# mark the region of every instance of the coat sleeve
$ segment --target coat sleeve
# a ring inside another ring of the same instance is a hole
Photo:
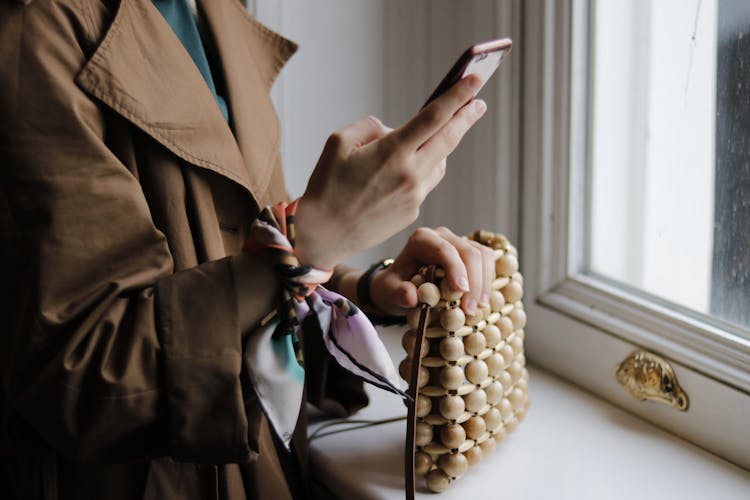
[[[230,257],[175,273],[167,240],[155,226],[137,179],[106,147],[106,129],[102,112],[73,82],[86,59],[86,23],[38,21],[50,13],[31,13],[37,2],[22,15],[0,3],[0,190],[0,242],[9,277],[1,279],[3,327],[0,331],[0,367],[7,408],[1,410],[10,413],[51,448],[82,460],[119,461],[166,455],[185,461],[219,463],[248,461],[254,453],[250,446],[261,412],[247,407],[241,382],[241,334],[238,321],[234,268]],[[257,300],[270,300],[273,288],[260,292]],[[59,17],[74,19],[71,13],[62,13]]]

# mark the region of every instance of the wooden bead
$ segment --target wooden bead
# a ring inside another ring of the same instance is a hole
[[[503,397],[504,391],[503,385],[499,381],[495,380],[487,386],[484,390],[486,394],[487,398],[487,403],[494,405],[500,401]]]
[[[501,383],[503,387],[503,392],[509,390],[513,383],[512,377],[507,371],[503,370],[497,377],[497,381]]]
[[[417,290],[419,303],[424,304],[428,304],[431,308],[437,305],[440,299],[440,292],[438,288],[434,283],[427,282],[420,285]],[[506,297],[507,300],[507,294]]]
[[[415,453],[414,464],[415,462],[415,474],[419,476],[423,476],[427,474],[431,468],[433,464],[432,457],[431,459],[430,455],[424,452],[419,451]]]
[[[440,440],[445,447],[449,449],[457,449],[463,444],[466,439],[466,433],[461,424],[449,424],[442,427],[440,433]]]
[[[440,283],[439,289],[440,287],[441,296],[445,301],[449,302],[456,301],[460,300],[463,295],[464,291],[457,291],[453,290],[448,280],[444,278]]]
[[[430,412],[432,408],[432,402],[430,398],[422,395],[418,395],[416,403],[416,415],[421,418],[426,417]]]
[[[495,269],[497,277],[504,276],[511,276],[518,271],[519,265],[517,258],[511,254],[507,253],[499,259],[495,261]]]
[[[509,344],[513,350],[515,355],[517,356],[523,352],[523,342],[521,338],[517,336],[515,336],[510,342]]]
[[[497,406],[497,410],[498,409],[503,420],[510,418],[513,414],[513,406],[511,402],[508,398],[503,398]]]
[[[441,398],[439,405],[440,414],[447,420],[454,420],[464,413],[465,409],[465,404],[463,399],[461,396],[453,395],[449,395]]]
[[[515,308],[509,313],[508,317],[512,322],[514,329],[519,329],[524,328],[527,322],[527,318],[526,314],[524,310],[519,308]]]
[[[433,437],[433,427],[429,424],[422,422],[418,422],[415,427],[415,444],[418,446],[424,446],[428,444],[432,441]]]
[[[523,294],[523,290],[521,284],[515,281],[511,281],[504,287],[503,287],[501,291],[503,294],[507,303],[514,303],[522,299]]]
[[[520,329],[516,331],[516,336],[522,340],[522,342],[525,338],[525,333],[524,329]]]
[[[449,488],[450,484],[450,478],[440,469],[434,469],[427,474],[426,479],[426,483],[429,490],[436,493],[444,492]]]
[[[514,361],[516,357],[515,353],[512,348],[508,344],[500,350],[500,354],[502,355],[506,369],[510,366],[510,364]]]
[[[488,374],[493,377],[497,377],[503,370],[505,365],[505,361],[501,354],[495,353],[484,360],[488,368]]]
[[[402,345],[407,355],[411,358],[415,353],[416,336],[416,332],[410,329],[402,338]],[[429,342],[427,338],[423,337],[422,343],[421,358],[424,358],[429,352]]]
[[[521,390],[527,391],[528,389],[528,377],[524,377],[523,373],[522,376],[517,382],[516,385],[517,387],[523,389]]]
[[[408,382],[410,377],[411,369],[410,371],[411,363],[409,358],[404,358],[399,364],[398,371],[401,378]]]
[[[520,362],[514,360],[507,369],[511,376],[514,382],[520,379],[523,371],[523,367]]]
[[[517,272],[512,275],[512,280],[518,283],[519,283],[522,287],[524,283],[524,279],[521,273]]]
[[[493,348],[502,340],[501,332],[497,326],[492,324],[488,324],[481,332],[485,339],[486,347]]]
[[[419,328],[419,321],[421,312],[421,308],[417,307],[412,309],[407,310],[406,315],[406,321],[409,327],[415,330]],[[426,324],[430,324],[431,319],[432,315],[430,310],[427,314]]]
[[[438,460],[437,466],[453,479],[460,478],[465,473],[469,466],[468,461],[462,453],[456,453],[452,454],[446,454],[441,456]]]
[[[482,417],[484,418],[486,427],[488,431],[493,431],[499,427],[502,423],[502,418],[499,410],[495,407],[491,407]]]
[[[464,326],[466,318],[462,309],[457,307],[455,308],[450,308],[442,310],[440,314],[440,323],[443,328],[448,331],[453,332]]]
[[[509,394],[508,398],[514,409],[518,409],[522,408],[526,400],[526,392],[521,389],[517,387]]]
[[[464,383],[465,379],[464,371],[462,367],[449,365],[444,367],[440,371],[440,385],[449,390],[456,390]]]
[[[481,443],[479,445],[482,451],[483,456],[485,456],[489,455],[494,451],[496,447],[496,443],[494,439],[490,438],[488,439],[487,439]]]
[[[513,331],[513,324],[511,319],[506,316],[504,316],[497,321],[496,325],[499,329],[503,340],[507,339],[511,335]]]
[[[487,397],[486,392],[482,389],[477,389],[472,392],[464,396],[466,410],[472,413],[477,413],[483,409],[487,404]]]
[[[416,287],[418,287],[422,285],[425,281],[424,277],[420,274],[417,274],[412,277],[410,281]]]
[[[481,309],[477,309],[477,312],[474,314],[466,314],[465,324],[471,326],[475,326],[484,319],[484,315]]]
[[[493,432],[492,436],[494,439],[496,444],[500,444],[503,441],[507,434],[506,429],[503,427],[499,427]]]
[[[471,439],[476,440],[486,432],[486,424],[484,420],[481,416],[474,416],[469,419],[465,422],[463,424],[467,437]]]
[[[428,368],[424,367],[425,366],[420,366],[417,383],[418,388],[422,388],[426,386],[429,381],[430,375]]]
[[[476,356],[482,352],[486,348],[487,344],[486,340],[484,336],[481,332],[473,332],[465,337],[463,341],[466,353],[472,356]]]
[[[481,448],[477,445],[476,445],[463,453],[466,458],[469,466],[473,466],[480,462],[482,458],[482,452]]]
[[[442,339],[439,344],[439,351],[441,356],[448,361],[454,361],[460,358],[464,353],[464,343],[460,338],[448,336]]]
[[[414,346],[415,342],[416,334],[415,330],[411,329],[406,331],[403,335],[401,339],[401,344],[404,351],[408,354],[414,350],[409,348]]]
[[[484,361],[475,359],[465,366],[465,376],[471,383],[476,384],[481,384],[488,376],[488,366]]]
[[[501,292],[497,290],[490,291],[490,307],[493,312],[499,312],[505,304],[505,298]]]

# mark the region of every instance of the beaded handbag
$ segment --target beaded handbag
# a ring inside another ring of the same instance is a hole
[[[418,286],[419,306],[406,315],[410,329],[403,335],[402,344],[408,356],[398,365],[401,376],[410,383],[408,393],[415,399],[408,406],[406,451],[406,495],[409,500],[414,498],[416,476],[425,477],[427,488],[434,492],[443,492],[471,466],[490,453],[524,418],[529,406],[527,394],[528,380],[523,345],[526,316],[521,300],[523,292],[523,278],[519,272],[517,251],[504,236],[479,229],[469,238],[495,250],[496,278],[493,284],[489,306],[468,317],[459,306],[463,293],[451,290],[443,270],[434,266],[423,268],[411,281]]]

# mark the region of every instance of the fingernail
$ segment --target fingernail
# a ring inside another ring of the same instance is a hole
[[[479,304],[480,307],[484,307],[488,305],[489,305],[489,294],[487,293],[483,293],[481,296]]]
[[[468,279],[465,277],[459,277],[457,281],[458,281],[458,284],[461,291],[468,292],[469,290],[469,286]]]
[[[473,104],[475,112],[479,113],[477,114],[482,114],[486,111],[487,107],[486,102],[480,99],[476,99]]]
[[[466,305],[467,313],[472,315],[476,313],[477,311],[477,303],[475,299],[473,298],[469,298],[466,303]]]

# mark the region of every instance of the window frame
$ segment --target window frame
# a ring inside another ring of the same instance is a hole
[[[741,417],[750,407],[750,341],[736,335],[737,331],[729,325],[710,324],[584,273],[587,196],[586,163],[589,157],[587,140],[589,79],[588,68],[588,0],[538,1],[524,2],[524,29],[521,173],[523,194],[520,217],[522,270],[525,275],[525,301],[529,319],[526,347],[529,360],[745,468],[750,468],[750,437],[738,438],[747,435]],[[685,414],[655,402],[638,402],[614,381],[615,365],[639,347],[660,355],[671,361],[680,382],[691,399],[691,406]]]

